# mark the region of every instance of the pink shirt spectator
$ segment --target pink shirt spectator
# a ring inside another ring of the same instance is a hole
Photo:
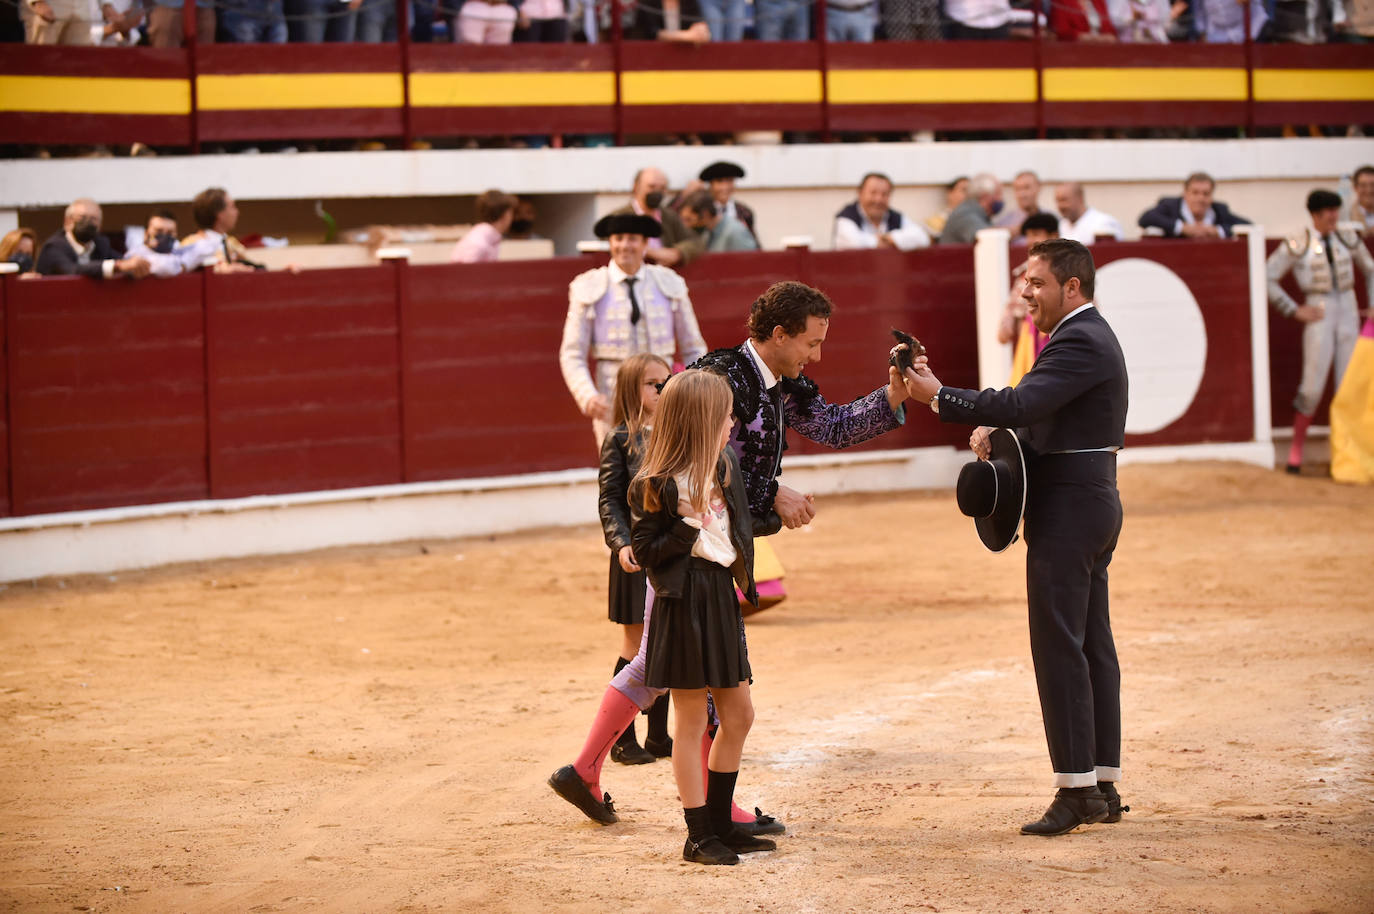
[[[471,228],[455,245],[450,257],[450,263],[470,263],[496,261],[502,235],[491,223],[479,223]]]

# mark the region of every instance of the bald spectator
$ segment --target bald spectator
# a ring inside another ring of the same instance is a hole
[[[972,244],[979,230],[992,227],[992,217],[1000,213],[1003,206],[1001,181],[989,173],[980,173],[970,179],[968,196],[951,214],[939,239],[940,244]]]
[[[1183,197],[1161,197],[1156,206],[1140,215],[1138,223],[1146,235],[1173,238],[1232,238],[1236,225],[1249,224],[1249,220],[1232,213],[1226,204],[1213,201],[1215,182],[1207,173],[1198,172],[1188,176],[1185,181]]]
[[[648,239],[649,245],[644,258],[651,263],[674,268],[688,264],[705,250],[704,244],[698,235],[687,228],[677,213],[663,205],[668,185],[667,176],[659,168],[647,167],[637,172],[634,178],[631,203],[616,210],[612,214],[646,215],[660,223],[662,235]]]
[[[489,190],[478,197],[475,204],[476,223],[455,245],[451,253],[450,263],[469,263],[494,261],[498,259],[500,242],[512,223],[517,202],[515,198],[498,190]]]
[[[754,251],[759,248],[753,236],[743,224],[726,213],[719,211],[711,192],[703,188],[689,195],[682,204],[681,217],[686,226],[702,235],[707,252]]]
[[[1087,205],[1083,188],[1080,182],[1066,182],[1058,185],[1055,190],[1055,200],[1060,216],[1060,236],[1091,246],[1099,236],[1105,236],[1118,240],[1124,240],[1124,233],[1121,224],[1113,217]]]
[[[1034,171],[1026,170],[1018,173],[1012,181],[1012,189],[1013,203],[1005,208],[993,221],[995,226],[1009,228],[1018,241],[1024,236],[1019,234],[1022,224],[1031,216],[1046,211],[1040,206],[1039,199],[1042,185],[1038,176]]]
[[[94,279],[103,279],[118,275],[139,278],[147,276],[150,269],[148,260],[138,257],[118,258],[108,240],[101,232],[102,214],[100,206],[92,199],[81,198],[72,202],[64,212],[63,228],[46,241],[38,255],[37,272],[44,275],[79,275]]]
[[[886,175],[879,173],[869,173],[861,180],[856,200],[845,207],[837,214],[834,227],[833,246],[836,250],[886,248],[905,250],[931,246],[931,238],[921,226],[907,219],[902,213],[890,208],[889,203],[893,185]]]

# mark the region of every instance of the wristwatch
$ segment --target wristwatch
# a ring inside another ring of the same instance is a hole
[[[938,391],[929,399],[928,404],[932,412],[939,416],[939,395]]]

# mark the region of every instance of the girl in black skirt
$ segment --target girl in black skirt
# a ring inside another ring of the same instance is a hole
[[[622,634],[615,675],[637,655],[642,637],[646,595],[645,574],[635,558],[631,542],[627,490],[630,481],[638,471],[659,396],[659,389],[670,375],[670,367],[664,359],[652,353],[640,353],[625,360],[618,370],[613,398],[613,429],[606,437],[601,448],[599,480],[599,511],[607,546],[611,549],[608,586],[608,619],[620,625]],[[633,720],[611,749],[610,758],[623,764],[643,764],[671,754],[671,741],[667,732],[668,697],[664,695],[648,709],[648,731],[643,749],[637,742]]]
[[[757,605],[753,573],[752,523],[737,457],[727,444],[732,425],[730,388],[723,378],[708,371],[688,370],[670,379],[663,390],[643,465],[630,487],[633,550],[656,593],[647,639],[645,685],[671,689],[675,715],[673,768],[688,830],[683,859],[704,864],[736,864],[737,853],[775,849],[775,842],[740,832],[731,821],[731,806],[744,742],[754,717],[749,684],[751,674],[735,583]],[[703,784],[700,749],[707,724],[707,693],[713,697],[720,725],[710,749],[707,775]]]

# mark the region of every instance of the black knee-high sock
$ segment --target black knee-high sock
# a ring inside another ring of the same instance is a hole
[[[731,810],[738,771],[720,772],[708,768],[707,799],[707,808],[710,814],[710,821],[716,835],[720,837],[727,836],[734,828],[731,819]]]
[[[666,742],[669,737],[667,726],[667,721],[669,706],[669,694],[665,693],[656,700],[645,713],[648,717],[646,738],[661,744]]]
[[[633,718],[625,730],[617,740],[617,744],[622,745],[638,744],[635,732],[635,723]],[[613,677],[619,674],[619,672],[631,662],[622,657],[617,656]]]

